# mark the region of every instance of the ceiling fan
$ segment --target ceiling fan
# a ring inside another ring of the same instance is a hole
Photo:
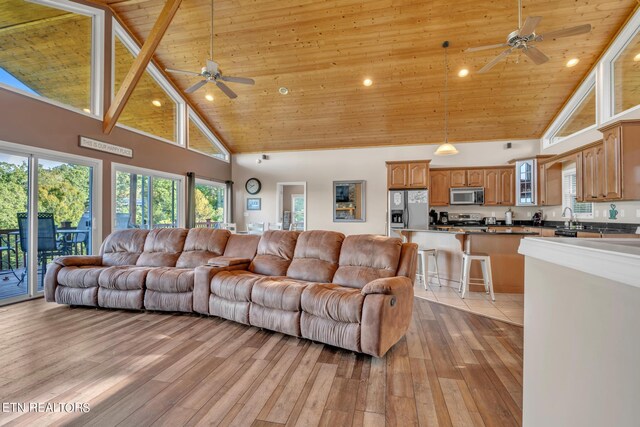
[[[549,58],[533,44],[535,43],[558,38],[578,35],[587,33],[591,31],[591,25],[587,24],[548,32],[543,34],[536,34],[535,29],[543,18],[539,16],[530,16],[526,18],[524,25],[522,25],[522,9],[521,0],[518,0],[518,29],[509,34],[505,43],[476,47],[466,49],[467,52],[473,52],[506,47],[507,49],[502,52],[478,71],[478,73],[486,73],[498,63],[515,50],[520,50],[537,65],[547,62]]]
[[[210,59],[208,59],[205,66],[198,72],[189,71],[166,68],[167,72],[203,77],[204,79],[186,89],[184,93],[190,93],[194,92],[208,83],[213,83],[226,95],[232,99],[237,98],[237,94],[223,82],[227,82],[254,85],[255,81],[252,78],[224,76],[217,63]],[[214,9],[213,0],[211,2],[211,30],[210,53],[212,59],[213,57],[213,44],[214,32],[213,28],[214,20]]]

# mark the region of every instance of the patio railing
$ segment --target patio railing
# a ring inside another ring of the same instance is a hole
[[[19,234],[17,229],[0,229],[0,248],[2,248],[0,255],[0,271],[12,269],[19,269],[25,267],[25,258],[24,254],[19,246]]]

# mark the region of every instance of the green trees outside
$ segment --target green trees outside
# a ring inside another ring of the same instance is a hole
[[[197,184],[195,190],[195,200],[196,222],[205,222],[209,220],[213,222],[220,222],[224,221],[224,190],[223,188],[206,185]]]
[[[46,167],[41,164],[38,168],[38,211],[43,212],[52,212],[58,225],[63,221],[70,221],[72,226],[76,226],[85,211],[89,209],[90,193],[90,168],[85,166],[62,164],[51,167]],[[28,167],[26,161],[20,164],[0,162],[0,229],[18,229],[17,213],[27,211],[28,188]]]

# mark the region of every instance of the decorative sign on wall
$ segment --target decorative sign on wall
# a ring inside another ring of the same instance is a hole
[[[257,211],[261,210],[261,198],[248,198],[246,199],[247,205],[247,210],[250,211]]]
[[[100,141],[89,138],[82,136],[80,136],[79,146],[81,147],[116,155],[131,158],[133,157],[133,150],[129,148],[123,147]]]

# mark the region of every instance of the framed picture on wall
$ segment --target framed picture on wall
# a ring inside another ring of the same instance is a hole
[[[249,211],[257,211],[261,210],[261,198],[247,198],[247,205],[246,210]]]

